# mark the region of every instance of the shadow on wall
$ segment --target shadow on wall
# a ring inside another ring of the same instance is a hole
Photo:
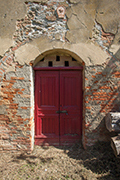
[[[119,49],[116,54],[111,56],[102,66],[94,66],[86,67],[86,82],[89,78],[89,81],[86,84],[85,90],[86,100],[86,127],[85,127],[88,132],[87,133],[87,137],[92,139],[94,143],[96,141],[95,138],[96,136],[96,140],[98,135],[99,140],[109,140],[109,134],[105,127],[104,120],[105,115],[109,112],[120,112],[120,70],[119,72],[120,66],[120,59],[116,59],[116,55],[120,54],[120,49]],[[91,80],[89,77],[90,75],[90,71],[92,75]]]

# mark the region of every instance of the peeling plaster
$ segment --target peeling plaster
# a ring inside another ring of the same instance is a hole
[[[40,53],[39,49],[36,47],[30,44],[26,44],[22,46],[15,51],[15,61],[17,61],[20,65],[29,64],[32,60],[36,59],[34,58],[40,54]]]
[[[105,33],[102,27],[102,25],[101,25],[96,22],[95,21],[95,25],[93,29],[92,36],[92,40],[98,43],[98,44],[104,51],[108,51],[109,49],[109,48],[113,42],[114,40],[115,35],[110,33]],[[107,37],[108,35],[108,39]]]

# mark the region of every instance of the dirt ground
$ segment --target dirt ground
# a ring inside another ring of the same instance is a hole
[[[70,147],[46,147],[35,146],[34,151],[30,154],[19,152],[7,152],[1,153],[0,158],[0,180],[24,180],[28,179],[33,180],[39,180],[37,179],[44,180],[86,180],[120,180],[120,159],[115,157],[112,149],[109,143],[100,142],[89,148],[85,151],[80,143],[74,145]]]

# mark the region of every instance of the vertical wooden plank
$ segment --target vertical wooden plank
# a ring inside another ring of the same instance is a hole
[[[65,113],[61,115],[60,116],[60,137],[61,143],[63,143],[67,141],[68,143],[73,141],[74,143],[77,139],[78,141],[81,137],[81,129],[82,119],[82,115],[80,116],[82,110],[80,104],[82,104],[82,97],[79,97],[83,95],[81,93],[82,89],[81,76],[81,71],[61,71],[60,78],[60,104],[62,104],[61,111],[66,110],[68,113],[68,115]],[[64,100],[65,98],[65,102],[64,104]]]
[[[35,108],[36,114],[36,125],[35,123],[36,131],[36,135],[37,143],[39,140],[39,144],[50,141],[49,142],[54,144],[55,143],[59,144],[59,114],[55,114],[57,113],[55,112],[59,110],[59,72],[57,71],[37,71],[38,76],[37,74],[36,76],[37,82],[35,85],[36,93],[35,101],[36,105],[36,110]],[[39,103],[39,107],[38,105]]]

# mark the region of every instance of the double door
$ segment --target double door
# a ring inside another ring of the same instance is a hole
[[[35,144],[40,145],[44,145],[44,143],[47,143],[51,145],[67,145],[72,144],[80,140],[81,136],[82,128],[82,73],[80,70],[72,71],[71,70],[67,71],[63,70],[52,71],[48,70],[50,71],[36,71],[35,74]]]

